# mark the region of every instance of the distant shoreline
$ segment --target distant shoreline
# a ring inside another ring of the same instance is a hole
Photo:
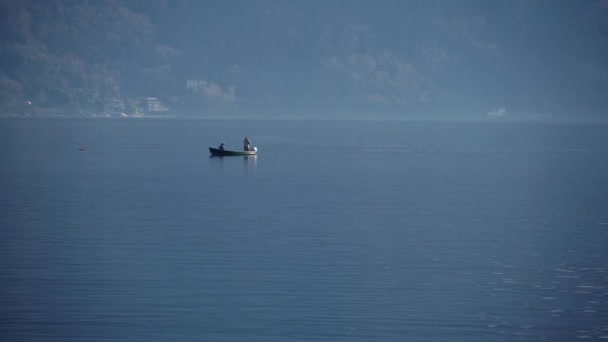
[[[333,122],[392,122],[433,123],[538,123],[575,124],[608,124],[608,119],[595,117],[582,117],[578,118],[562,117],[527,117],[523,116],[501,117],[500,118],[479,116],[460,117],[440,116],[435,115],[399,117],[391,116],[364,116],[360,115],[347,117],[333,116],[280,116],[265,116],[225,115],[169,114],[165,115],[147,114],[132,115],[100,114],[84,114],[80,115],[70,114],[50,114],[46,113],[30,114],[8,114],[0,113],[0,119],[29,120],[45,119],[70,120],[74,119],[83,120],[91,119],[112,120],[198,120],[221,121],[310,121]]]

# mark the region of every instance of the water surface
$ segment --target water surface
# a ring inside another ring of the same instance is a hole
[[[195,341],[506,341],[608,339],[608,126],[545,124],[277,121],[135,120],[6,120],[0,121],[0,336],[7,341]],[[210,158],[206,147],[225,141],[228,148],[238,148],[246,134],[260,150],[257,157]]]

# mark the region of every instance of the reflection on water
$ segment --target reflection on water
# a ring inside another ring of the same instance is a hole
[[[245,165],[250,165],[255,167],[256,165],[257,159],[257,155],[252,155],[254,156],[243,156],[243,160],[245,161]]]
[[[0,121],[0,161],[0,334],[2,341],[99,341],[122,340],[154,342],[167,341],[547,341],[608,340],[608,252],[608,198],[608,135],[605,128],[589,127],[491,126],[427,124],[311,123],[264,122],[252,126],[264,147],[259,166],[256,156],[210,157],[182,149],[200,140],[230,134],[243,125],[237,122],[105,121]],[[353,152],[348,138],[354,136],[371,149]],[[74,148],[86,142],[85,154]]]
[[[210,155],[208,159],[212,162],[209,164],[213,167],[218,166],[224,171],[225,170],[229,173],[235,170],[229,167],[227,171],[225,168],[225,165],[234,165],[237,161],[242,160],[245,173],[248,174],[254,172],[257,166],[257,155],[247,156],[220,156]]]

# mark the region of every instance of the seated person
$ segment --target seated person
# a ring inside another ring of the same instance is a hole
[[[220,150],[225,150],[225,144],[226,143],[222,142],[219,147]]]

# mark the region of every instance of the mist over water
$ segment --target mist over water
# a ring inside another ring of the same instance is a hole
[[[608,125],[521,123],[474,123],[170,120],[0,120],[0,336],[7,341],[125,340],[134,341],[306,341],[472,341],[565,341],[608,338]],[[210,158],[207,148],[225,141],[228,148],[239,149],[246,134],[260,151],[257,157]]]

